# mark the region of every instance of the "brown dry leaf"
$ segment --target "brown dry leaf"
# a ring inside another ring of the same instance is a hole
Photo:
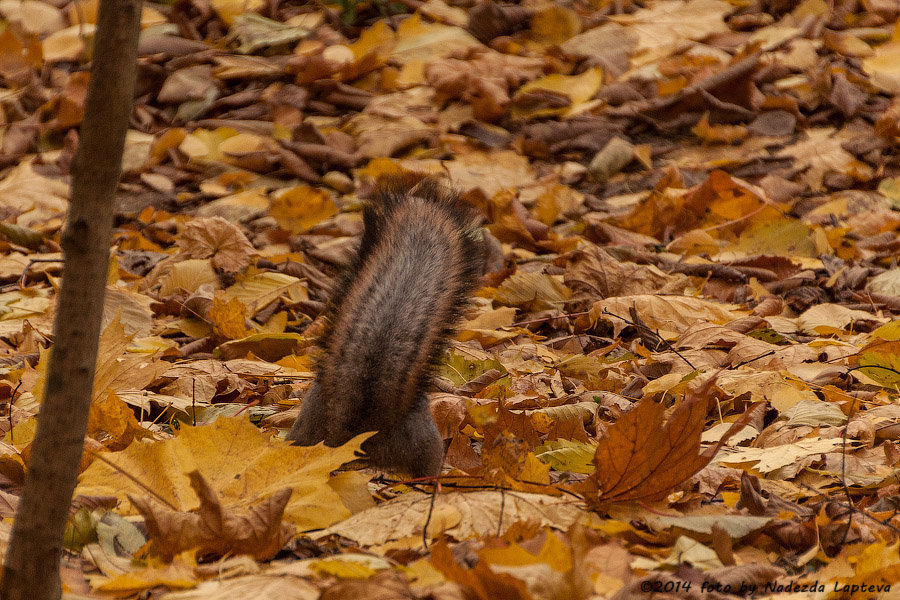
[[[629,15],[611,15],[610,20],[625,26],[630,31],[638,35],[637,50],[656,50],[674,45],[685,39],[701,40],[710,35],[727,31],[723,17],[733,10],[728,3],[717,0],[691,0],[684,2],[673,0],[666,0],[654,3],[652,7],[641,9]]]
[[[665,338],[672,333],[683,331],[705,321],[716,324],[726,323],[737,317],[727,306],[704,299],[676,296],[636,295],[609,298],[595,302],[588,313],[592,323],[602,318],[611,321],[616,332],[621,331],[627,324],[623,319],[630,320],[630,310],[633,308],[647,325],[656,330]]]
[[[798,325],[803,332],[815,335],[830,335],[838,332],[843,329],[851,329],[856,321],[883,324],[888,320],[866,311],[854,310],[837,304],[827,303],[814,306],[799,316]]]
[[[711,458],[700,453],[700,435],[705,424],[706,398],[694,396],[679,403],[668,420],[664,420],[665,408],[660,404],[646,398],[621,417],[608,430],[608,435],[600,440],[594,457],[595,471],[582,485],[581,489],[591,501],[657,500],[663,497],[677,485],[688,479],[707,464]]]
[[[421,543],[422,531],[430,512],[440,515],[440,521],[433,520],[427,533],[433,538],[445,534],[461,539],[493,533],[497,533],[498,523],[504,531],[518,520],[529,521],[566,530],[578,519],[589,518],[589,514],[566,498],[523,492],[505,494],[498,491],[483,490],[469,493],[438,494],[431,509],[431,495],[416,492],[406,494],[391,501],[356,514],[326,530],[323,534],[338,534],[365,546],[381,545],[400,540],[417,547]]]
[[[565,285],[577,293],[583,294],[592,299],[645,294],[656,292],[677,279],[661,271],[656,267],[615,260],[605,251],[595,246],[589,246],[572,254],[564,279]]]
[[[561,44],[560,48],[567,53],[582,58],[592,57],[605,60],[606,63],[614,64],[625,61],[638,42],[638,34],[631,28],[626,28],[614,22],[610,22],[590,29],[572,37]]]
[[[198,209],[197,214],[201,217],[219,217],[232,222],[238,222],[251,219],[263,215],[270,206],[270,200],[265,194],[256,189],[252,189],[225,196],[208,203]]]
[[[428,82],[437,92],[450,98],[457,98],[472,104],[475,117],[488,122],[495,121],[504,115],[510,102],[509,91],[517,87],[522,83],[533,79],[543,72],[545,62],[539,58],[511,56],[484,48],[465,60],[450,58],[430,62],[425,69],[425,76]]]
[[[797,474],[805,465],[799,461],[805,458],[817,456],[836,449],[844,443],[840,438],[825,439],[809,438],[792,443],[765,448],[747,448],[725,449],[716,457],[715,462],[719,464],[738,466],[743,465],[748,465],[758,472],[764,474],[770,473],[779,469],[788,469],[782,472],[783,478],[790,478]]]
[[[775,371],[726,371],[719,374],[716,385],[735,397],[748,393],[751,402],[767,401],[775,408],[780,411],[785,411],[803,400],[813,400],[817,398],[812,391],[804,389],[802,385],[795,385],[788,381],[784,375]]]
[[[212,75],[210,65],[197,65],[178,70],[173,73],[167,78],[158,94],[158,101],[168,104],[181,104],[192,101],[206,100],[211,103],[219,94],[216,82]]]
[[[496,292],[495,298],[506,305],[527,305],[533,310],[540,310],[559,306],[571,295],[571,291],[557,278],[540,273],[518,273],[508,278]]]
[[[539,222],[532,219],[520,202],[516,199],[512,191],[501,191],[493,196],[490,200],[490,210],[493,222],[488,227],[488,232],[501,242],[511,242],[516,241],[530,245],[535,244],[535,237],[546,237],[546,226]]]
[[[540,492],[544,491],[546,486],[550,483],[549,474],[550,466],[537,459],[533,453],[528,450],[528,445],[522,440],[511,435],[497,435],[489,444],[486,443],[482,450],[482,460],[483,476],[487,482],[505,489]]]
[[[809,166],[802,178],[813,191],[821,191],[824,175],[829,172],[841,173],[860,181],[868,181],[873,175],[872,168],[843,149],[842,145],[854,136],[853,132],[845,128],[837,132],[831,128],[814,128],[806,131],[807,139],[781,150],[777,155],[794,158],[799,165]]]
[[[319,600],[321,593],[320,589],[308,580],[313,573],[308,567],[300,574],[296,574],[283,567],[263,573],[237,576],[228,578],[218,576],[213,580],[199,582],[194,589],[167,593],[166,600],[232,600],[236,598],[276,598],[280,600]],[[242,566],[234,570],[238,573],[248,569]],[[217,567],[223,561],[217,561]]]
[[[116,318],[121,322],[127,335],[138,336],[144,336],[149,335],[154,325],[151,307],[154,301],[151,297],[118,286],[108,286],[104,298],[104,308],[102,324],[104,328]]]
[[[213,266],[228,273],[235,273],[245,270],[250,263],[250,257],[257,253],[241,230],[221,217],[212,217],[203,219],[193,219],[178,236],[179,259],[202,259],[211,258]]]
[[[361,113],[351,119],[344,129],[358,139],[358,155],[367,158],[389,157],[395,155],[398,151],[430,138],[434,134],[433,129],[414,116],[405,116],[398,118],[393,118]]]
[[[830,31],[826,30],[823,34],[823,43],[830,49],[847,57],[865,58],[873,56],[875,52],[869,44],[852,34]]]
[[[22,227],[28,227],[44,231],[54,230],[61,226],[63,214],[67,208],[67,202],[69,187],[65,182],[42,175],[35,171],[29,160],[18,165],[0,181],[0,203],[4,208],[4,220],[14,216],[13,222]]]
[[[404,576],[392,570],[384,569],[365,579],[348,579],[339,581],[324,591],[321,596],[321,600],[338,600],[350,598],[371,598],[377,600],[386,600],[390,599],[403,600],[412,600],[416,596],[410,588],[410,584]]]
[[[216,493],[197,470],[188,474],[190,483],[200,502],[200,506],[196,513],[178,512],[155,507],[151,500],[133,496],[128,497],[145,518],[149,535],[155,552],[169,558],[186,550],[198,549],[201,554],[213,554],[221,556],[235,553],[248,554],[259,560],[265,560],[274,556],[294,534],[295,528],[281,520],[292,491],[289,487],[275,492],[270,497],[250,506],[246,514],[237,514],[224,508]]]
[[[65,28],[67,24],[62,11],[57,7],[34,0],[7,0],[0,3],[0,13],[8,22],[17,24],[27,33],[39,36],[45,36]]]
[[[294,355],[310,345],[310,341],[299,334],[287,333],[260,333],[251,335],[220,344],[218,349],[222,358],[228,360],[244,357],[250,355],[258,357],[264,361],[275,362]]]
[[[489,199],[505,189],[518,189],[534,181],[534,171],[527,158],[516,152],[504,150],[486,152],[465,147],[461,147],[452,160],[443,164],[458,191],[467,195],[479,192]]]

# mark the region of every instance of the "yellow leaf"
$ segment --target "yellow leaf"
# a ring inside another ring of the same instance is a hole
[[[293,333],[260,333],[220,344],[217,351],[223,359],[228,360],[235,358],[240,358],[251,354],[263,360],[271,362],[277,361],[298,351],[303,347],[309,345],[309,341],[301,335]]]
[[[581,32],[581,20],[576,12],[561,5],[549,4],[535,13],[531,20],[531,30],[533,37],[538,43],[560,44]]]
[[[397,160],[383,157],[378,157],[369,161],[366,166],[359,170],[360,175],[369,177],[373,179],[377,179],[384,176],[397,175],[401,175],[407,173]]]
[[[231,25],[235,17],[250,12],[257,12],[265,7],[265,0],[211,0],[210,4],[213,8],[227,25]]]
[[[588,474],[594,471],[593,459],[596,449],[595,444],[562,439],[548,441],[537,449],[536,456],[557,471],[565,471]]]
[[[898,542],[890,543],[883,541],[859,545],[860,550],[855,567],[856,572],[852,578],[839,578],[834,585],[835,591],[842,591],[851,592],[854,586],[866,586],[881,585],[883,591],[889,590],[891,584],[900,579],[900,560],[897,556]]]
[[[643,388],[642,392],[645,396],[660,393],[681,394],[685,392],[687,383],[681,374],[677,373],[669,373],[651,381]]]
[[[199,500],[190,485],[188,473],[199,470],[221,499],[222,505],[229,508],[243,508],[286,487],[292,487],[294,492],[285,512],[286,519],[305,529],[325,527],[350,515],[338,496],[327,484],[330,472],[354,458],[365,436],[359,436],[340,448],[328,448],[323,445],[311,447],[296,447],[263,433],[244,418],[220,418],[210,426],[183,427],[174,439],[149,443],[135,442],[122,452],[101,454],[81,475],[77,493],[92,495],[113,495],[121,500],[125,511],[133,512],[125,494],[141,497],[154,496],[176,510],[187,511],[199,508]]]
[[[151,435],[140,426],[131,408],[117,396],[114,391],[109,390],[105,396],[96,400],[91,403],[88,427],[88,435],[98,439],[100,433],[106,433],[111,439],[104,444],[112,450],[124,448],[137,437],[142,437]]]
[[[357,62],[358,62],[371,55],[375,58],[378,63],[383,62],[389,55],[394,45],[395,39],[395,35],[392,29],[388,26],[384,20],[378,20],[370,27],[361,32],[358,39],[349,46]]]
[[[127,353],[127,348],[133,336],[126,335],[124,327],[118,318],[114,318],[104,329],[100,336],[96,369],[92,394],[92,403],[106,398],[109,390],[139,390],[150,384],[156,377],[169,368],[165,363],[149,362],[144,355]]]
[[[777,217],[767,221],[756,222],[749,228],[743,232],[736,243],[725,250],[737,253],[739,256],[774,255],[793,257],[801,256],[812,257],[819,256],[812,238],[812,230],[806,225],[794,219],[783,217]]]
[[[55,32],[44,39],[42,43],[43,58],[48,63],[61,61],[76,62],[84,56],[87,48],[91,47],[96,26],[89,24],[75,25]]]
[[[293,234],[303,233],[313,226],[337,213],[337,207],[328,192],[307,186],[299,186],[286,189],[273,197],[270,213],[278,222],[279,226]]]
[[[311,357],[306,355],[301,356],[289,355],[275,362],[275,364],[285,367],[293,369],[299,372],[310,372],[314,370],[314,363]]]
[[[875,50],[875,55],[864,59],[862,63],[863,70],[870,76],[871,83],[882,91],[891,94],[900,93],[900,43],[892,41],[879,47]]]
[[[470,48],[485,47],[480,42],[462,28],[435,23],[423,23],[417,14],[401,22],[396,33],[396,43],[390,58],[402,64],[414,59],[431,60],[448,56],[462,50]]]
[[[50,300],[48,290],[27,288],[23,290],[15,290],[10,292],[0,293],[0,320],[18,320],[42,314],[46,312],[50,306]]]
[[[511,112],[514,117],[525,117],[534,118],[562,114],[570,110],[575,106],[588,100],[594,96],[602,84],[602,67],[593,67],[578,75],[570,76],[554,73],[522,85],[516,93],[513,99],[514,103]],[[546,106],[552,97],[569,100],[563,107]],[[542,101],[544,97],[548,98]]]
[[[178,146],[180,150],[186,154],[192,159],[204,159],[220,161],[224,158],[219,150],[219,145],[227,139],[238,135],[237,131],[231,128],[223,127],[219,127],[214,130],[196,129],[191,133],[187,134],[182,142]]]
[[[283,311],[279,311],[267,320],[265,324],[261,328],[264,333],[284,333],[289,318],[287,312]]]
[[[545,541],[538,554],[534,554],[516,544],[512,544],[504,548],[485,548],[478,552],[480,558],[491,564],[495,564],[511,566],[519,566],[539,564],[547,564],[556,571],[563,573],[570,571],[573,565],[572,556],[572,548],[557,536],[557,534],[547,527]]]
[[[37,419],[33,416],[20,421],[3,437],[3,441],[13,446],[18,450],[21,450],[32,443],[37,426]]]
[[[242,279],[224,291],[227,299],[236,298],[255,313],[282,296],[291,302],[309,299],[307,292],[300,279],[289,275],[275,272],[264,272],[251,275]]]
[[[226,300],[221,292],[214,297],[208,315],[217,333],[229,339],[239,339],[245,337],[248,332],[246,325],[246,306],[238,299],[233,297]]]
[[[375,556],[356,554],[341,554],[339,558],[331,558],[312,562],[310,566],[313,570],[322,575],[329,575],[344,579],[367,579],[380,570],[390,568],[390,564],[384,559]]]
[[[743,140],[749,136],[749,131],[746,126],[728,125],[710,125],[708,121],[708,113],[705,113],[697,124],[691,130],[694,134],[702,140],[709,143],[720,143],[731,144]]]
[[[561,306],[573,293],[556,277],[543,273],[532,272],[534,273],[519,272],[506,279],[495,294],[496,300],[505,304],[515,306],[526,305],[532,307],[531,310],[540,310]]]
[[[882,386],[894,389],[900,384],[900,342],[881,342],[877,341],[859,352],[857,359],[859,371]]]
[[[174,558],[173,562],[165,562],[158,559],[149,559],[145,567],[110,578],[96,576],[91,579],[92,587],[99,591],[125,593],[132,594],[160,586],[176,589],[187,589],[195,587],[199,582],[194,571],[197,565],[193,552],[184,552]]]
[[[97,15],[99,0],[81,0],[78,5],[70,4],[68,7],[68,19],[73,25],[77,25],[81,23],[92,24],[96,24]],[[144,5],[142,9],[141,22],[141,27],[144,28],[162,23],[168,22],[168,19],[157,10],[150,6]]]
[[[161,279],[159,293],[161,297],[169,296],[181,290],[194,293],[201,285],[209,284],[217,288],[219,280],[212,266],[210,259],[190,259],[173,264],[166,275]]]
[[[272,150],[275,145],[274,141],[268,137],[247,133],[239,133],[222,140],[219,144],[217,149],[221,154],[223,159],[230,163],[240,165],[240,158],[247,154],[262,152]]]
[[[879,327],[873,331],[872,330],[871,336],[883,339],[889,341],[896,341],[900,340],[900,320],[894,320]]]

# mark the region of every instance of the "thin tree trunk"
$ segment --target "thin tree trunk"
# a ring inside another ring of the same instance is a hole
[[[100,0],[90,81],[79,145],[72,165],[73,177],[67,225],[61,237],[65,258],[64,277],[58,300],[54,339],[43,402],[22,495],[4,568],[0,597],[4,600],[50,600],[61,596],[59,569],[64,531],[78,472],[89,413],[108,266],[114,195],[121,169],[121,159],[133,98],[141,8],[141,0]]]

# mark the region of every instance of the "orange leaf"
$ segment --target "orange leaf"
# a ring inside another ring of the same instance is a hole
[[[524,582],[508,574],[494,572],[484,561],[479,561],[474,568],[468,569],[458,564],[447,542],[443,540],[434,545],[431,549],[431,564],[449,580],[458,583],[471,593],[466,596],[486,600],[497,598],[507,598],[511,600],[524,600],[532,598]]]
[[[708,463],[709,459],[700,455],[700,436],[703,430],[707,410],[706,399],[697,395],[686,399],[674,410],[668,422],[664,422],[664,408],[661,404],[645,399],[610,427],[608,436],[600,441],[594,457],[596,472],[588,478],[597,487],[598,499],[606,501],[653,500],[662,498],[678,484],[686,480]]]
[[[706,466],[729,437],[744,427],[764,405],[760,403],[754,404],[735,422],[718,443],[701,452],[700,437],[705,424],[709,397],[716,379],[712,377],[697,392],[687,397],[674,409],[668,421],[664,421],[665,407],[646,398],[609,428],[607,436],[600,440],[594,459],[596,470],[578,489],[588,501],[599,502],[641,500],[658,500]]]

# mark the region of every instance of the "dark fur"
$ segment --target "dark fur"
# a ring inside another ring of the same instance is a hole
[[[440,473],[444,447],[433,420],[425,393],[433,366],[440,357],[482,269],[483,251],[478,228],[469,208],[430,178],[411,186],[407,179],[389,182],[364,212],[365,232],[356,258],[336,286],[328,312],[328,328],[324,336],[318,372],[288,438],[304,446],[322,442],[334,447],[365,431],[379,432],[362,445],[374,466],[404,471],[418,477]]]

